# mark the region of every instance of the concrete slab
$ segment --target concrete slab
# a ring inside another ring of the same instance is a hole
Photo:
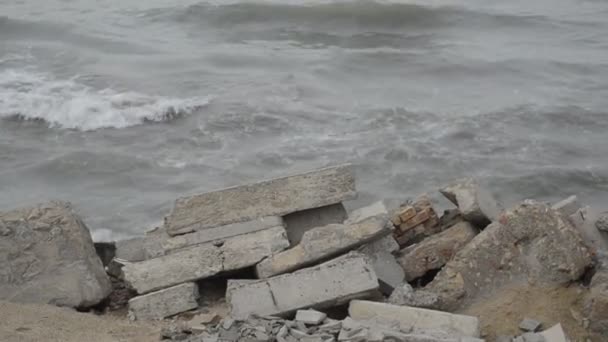
[[[195,283],[186,283],[133,298],[129,300],[129,317],[134,320],[152,320],[165,318],[176,314],[194,309],[198,307],[197,300],[199,296],[198,288]]]
[[[297,245],[301,240],[303,235],[308,231],[315,228],[331,224],[340,224],[344,222],[347,217],[346,209],[344,207],[342,203],[332,204],[332,205],[295,212],[287,215],[283,217],[289,240],[292,246]]]

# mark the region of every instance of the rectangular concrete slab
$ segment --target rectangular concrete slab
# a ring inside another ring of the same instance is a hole
[[[383,236],[391,233],[388,223],[388,217],[372,217],[368,219],[357,223],[349,224],[333,224],[313,229],[304,234],[299,244],[291,249],[274,255],[260,262],[256,267],[256,271],[259,278],[266,278],[299,269],[317,263]]]
[[[165,218],[165,224],[167,231],[170,235],[184,234],[199,229],[211,228],[237,222],[249,221],[259,217],[270,216],[283,216],[287,214],[308,209],[317,208],[356,198],[355,181],[353,171],[350,165],[342,165],[301,174],[259,182],[251,185],[238,186],[194,196],[177,199],[170,215]]]
[[[161,242],[161,244],[164,254],[169,254],[181,249],[191,246],[212,242],[220,241],[231,237],[246,234],[274,227],[284,227],[283,220],[279,215],[259,218],[245,222],[240,222],[212,228],[200,230],[188,234],[171,237]]]
[[[264,258],[290,247],[284,227],[275,227],[252,233],[228,238],[220,246],[210,243],[191,247],[165,256],[125,265],[122,270],[126,281],[140,294],[158,290],[179,284],[209,277],[225,271],[230,271],[252,266]]]
[[[378,280],[368,259],[359,253],[351,253],[320,265],[304,269],[288,274],[278,276],[264,280],[253,281],[228,281],[227,298],[231,311],[231,317],[238,319],[246,319],[250,314],[267,315],[287,315],[300,309],[329,307],[342,304],[356,298],[367,298],[377,293],[378,285]]]
[[[144,243],[145,241],[144,237],[137,237],[128,239],[116,241],[115,246],[116,246],[115,257],[120,259],[129,261],[134,262],[145,260],[146,258],[144,247]]]
[[[297,245],[301,240],[304,233],[314,228],[330,224],[343,223],[347,217],[347,213],[342,203],[338,203],[327,206],[300,211],[289,214],[283,217],[289,240],[290,240],[291,245]]]
[[[198,286],[194,283],[186,283],[144,295],[132,298],[129,302],[129,318],[136,320],[149,320],[160,319],[174,315],[183,312],[194,309],[198,307],[197,299],[199,298]]]
[[[479,320],[475,317],[455,314],[439,311],[374,302],[358,300],[350,301],[349,312],[350,317],[356,320],[375,320],[399,325],[400,330],[405,331],[421,332],[428,331],[442,331],[455,336],[470,337],[480,337],[480,331]]]

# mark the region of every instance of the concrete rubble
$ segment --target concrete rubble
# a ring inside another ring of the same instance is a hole
[[[465,220],[470,222],[480,229],[484,228],[492,222],[499,214],[501,210],[499,205],[490,192],[480,185],[474,179],[463,179],[441,189],[440,192],[449,200],[458,207]]]

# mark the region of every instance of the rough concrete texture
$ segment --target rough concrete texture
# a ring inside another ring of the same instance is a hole
[[[492,222],[499,214],[501,210],[497,202],[493,197],[491,193],[486,190],[472,179],[463,179],[441,189],[440,192],[449,200],[458,207],[464,218],[479,228],[482,229]]]
[[[115,253],[115,257],[124,260],[132,262],[142,261],[146,259],[146,256],[144,248],[145,237],[137,237],[129,239],[116,241],[115,245],[116,247]]]
[[[303,324],[312,325],[317,325],[321,323],[327,316],[326,314],[315,310],[298,310],[295,317],[295,321],[305,323]]]
[[[448,313],[439,311],[380,303],[360,300],[354,300],[350,302],[349,311],[349,316],[356,320],[374,320],[380,322],[391,322],[399,325],[400,330],[423,333],[431,331],[439,331],[459,337],[480,337],[480,331],[479,320],[475,317]]]
[[[256,267],[257,275],[261,278],[265,278],[299,269],[325,260],[333,256],[338,255],[384,235],[390,234],[391,231],[386,217],[372,217],[358,223],[350,224],[332,224],[325,226],[316,228],[306,232],[298,245],[288,250],[276,254],[260,262]]]
[[[554,204],[551,208],[558,211],[567,216],[569,216],[573,214],[582,207],[578,200],[577,196],[573,195],[560,201]]]
[[[561,324],[558,323],[552,327],[540,333],[540,335],[544,337],[545,341],[546,342],[568,342],[569,340],[566,335],[561,325]]]
[[[158,290],[186,282],[209,277],[225,271],[237,270],[254,265],[262,259],[289,247],[284,227],[276,227],[269,229],[226,239],[220,246],[210,243],[191,247],[165,256],[125,265],[123,271],[125,280],[140,294]]]
[[[499,220],[489,226],[464,247],[456,255],[436,276],[426,289],[440,295],[444,309],[454,309],[481,294],[485,294],[507,285],[519,282],[550,286],[563,285],[580,278],[592,262],[591,255],[580,234],[561,214],[543,204],[532,201],[527,201],[500,215]]]
[[[402,286],[396,287],[388,299],[389,304],[431,309],[435,309],[440,307],[440,298],[436,294],[423,290],[414,290],[408,283],[404,283]]]
[[[539,321],[533,319],[527,318],[525,318],[520,322],[519,327],[520,329],[527,332],[536,332],[540,330],[541,329],[542,323]]]
[[[608,233],[608,212],[604,212],[599,215],[599,216],[595,221],[595,226],[599,231],[603,232]]]
[[[590,283],[590,291],[586,298],[585,309],[585,314],[589,322],[589,329],[595,333],[605,336],[608,336],[608,266],[607,257],[603,256],[600,260],[600,263],[597,270]]]
[[[438,234],[431,236],[419,243],[408,247],[404,249],[398,254],[397,259],[404,271],[406,280],[410,281],[423,276],[429,271],[438,269],[442,267],[464,246],[476,236],[477,230],[472,225],[467,222],[462,222]]]
[[[356,198],[355,181],[353,171],[350,165],[342,165],[287,177],[274,179],[248,185],[234,187],[208,193],[177,199],[171,214],[165,218],[165,225],[170,236],[191,232],[195,229],[206,229],[237,222],[249,221],[259,217],[270,216],[282,216],[299,211],[327,206]]]
[[[278,216],[271,216],[269,217],[264,217],[245,222],[240,222],[212,228],[200,230],[188,234],[171,237],[161,241],[161,246],[164,255],[168,254],[187,247],[212,242],[221,241],[231,237],[246,234],[274,227],[284,227],[283,219]]]
[[[357,209],[348,214],[348,218],[345,222],[346,224],[357,223],[367,219],[371,217],[379,217],[384,216],[388,218],[389,213],[383,201],[378,201],[368,206]]]
[[[197,308],[198,306],[197,300],[199,296],[198,287],[195,283],[186,283],[133,298],[129,300],[129,317],[134,320],[149,320],[160,319],[174,315],[183,312]]]
[[[399,246],[392,235],[389,235],[382,237],[366,244],[360,247],[359,251],[369,256],[379,252],[383,252],[394,253],[399,251]]]
[[[314,307],[318,309],[345,303],[354,298],[366,298],[377,293],[378,285],[378,280],[368,259],[359,253],[351,253],[320,265],[296,271],[290,274],[282,275],[264,280],[252,281],[228,281],[227,300],[231,309],[231,317],[242,320],[252,314],[265,315],[287,315],[299,309]]]
[[[69,203],[61,202],[49,202],[31,207],[0,213],[0,298],[15,302],[54,304],[58,306],[85,307],[95,305],[107,296],[111,290],[111,285],[101,261],[96,252],[88,229],[78,216],[73,212]]]
[[[292,246],[297,244],[301,241],[303,234],[314,228],[332,224],[340,224],[344,222],[347,217],[347,213],[342,203],[339,203],[330,205],[296,212],[286,215],[283,217],[289,240]]]
[[[160,256],[165,255],[165,251],[163,247],[163,243],[170,238],[170,236],[164,227],[158,227],[148,232],[147,231],[143,239],[143,243],[144,254],[145,260],[155,258]]]

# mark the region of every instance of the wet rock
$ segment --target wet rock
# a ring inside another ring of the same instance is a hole
[[[422,290],[415,290],[408,284],[406,283],[395,289],[388,299],[388,304],[398,305],[402,305],[421,308],[434,309],[440,307],[440,298],[434,293]]]
[[[476,182],[472,179],[464,179],[443,188],[440,191],[445,197],[458,207],[464,218],[478,228],[482,229],[494,221],[500,212],[500,208],[498,204],[491,194]]]
[[[111,290],[111,283],[95,250],[89,231],[83,222],[72,210],[70,204],[63,202],[49,202],[31,207],[0,213],[0,290],[0,299],[29,303],[46,303],[60,306],[79,307],[89,307],[98,303],[108,296]]]
[[[425,289],[440,295],[443,308],[448,310],[458,308],[462,303],[474,298],[480,293],[487,293],[517,281],[527,281],[534,284],[556,286],[569,283],[580,278],[592,263],[591,254],[582,239],[579,231],[559,213],[543,204],[527,201],[502,214],[498,221],[489,226],[464,247],[456,255],[437,275]]]

